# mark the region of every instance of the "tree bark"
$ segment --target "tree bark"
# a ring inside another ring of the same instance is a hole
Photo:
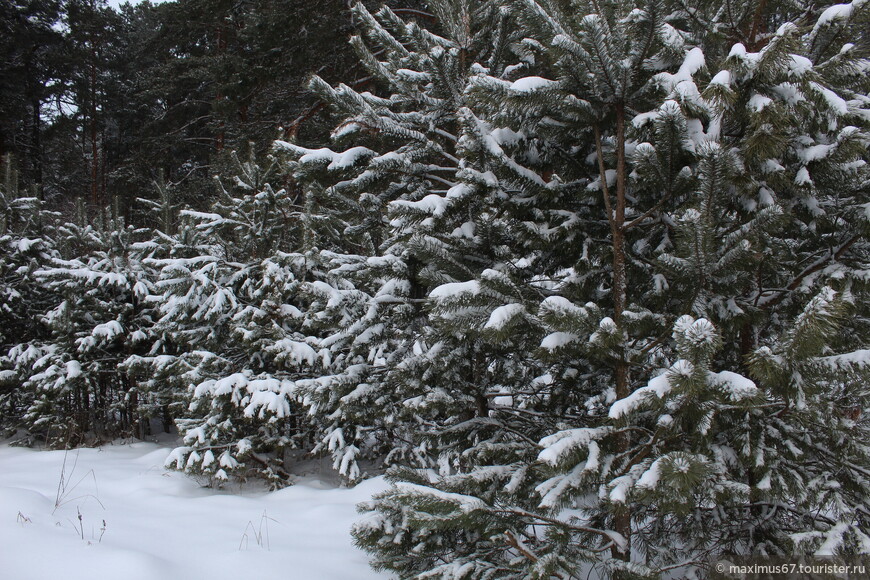
[[[617,159],[614,213],[612,225],[613,237],[613,275],[612,284],[614,315],[614,322],[619,332],[622,332],[623,318],[626,302],[627,287],[625,245],[625,222],[627,175],[625,152],[625,110],[623,102],[615,105],[616,121],[616,155]],[[629,562],[631,554],[631,510],[626,506],[614,514],[614,529],[626,539],[627,549],[623,552],[614,545],[613,556]],[[629,396],[629,366],[621,347],[615,367],[615,393],[618,400]],[[625,432],[620,434],[617,444],[617,453],[621,454],[627,452],[631,445],[630,434]]]
[[[91,204],[96,208],[99,204],[99,162],[98,139],[97,114],[97,78],[96,55],[96,48],[92,47],[90,70],[90,133],[91,155]]]

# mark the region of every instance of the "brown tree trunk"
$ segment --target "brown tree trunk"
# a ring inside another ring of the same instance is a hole
[[[35,80],[32,61],[34,57],[32,51],[27,54],[25,62],[26,90],[25,98],[29,108],[28,133],[28,142],[24,149],[28,158],[24,160],[23,168],[28,167],[27,175],[33,188],[33,195],[42,201],[43,196],[42,187],[43,176],[41,142],[41,102],[39,96],[39,87]]]
[[[96,58],[95,49],[92,49],[92,61],[90,67],[90,79],[91,83],[90,90],[91,94],[90,121],[91,163],[91,204],[96,208],[99,204],[99,162],[98,139],[97,114],[97,90],[96,83],[97,79]]]
[[[223,21],[218,27],[216,36],[217,46],[217,54],[221,55],[226,52],[227,44],[227,31],[226,26]],[[219,128],[215,138],[215,150],[220,151],[224,150],[226,136],[225,119],[222,118],[219,123]],[[219,85],[215,98],[216,107],[220,107],[224,97],[223,92]]]
[[[627,175],[625,152],[625,111],[623,103],[615,105],[616,121],[616,155],[617,159],[615,201],[612,218],[613,248],[613,289],[614,322],[621,333],[626,302],[627,287],[625,245],[625,222]],[[631,537],[631,512],[626,505],[614,515],[614,530],[623,536],[629,544],[624,553],[614,546],[613,556],[626,561],[630,561],[631,551],[630,545]],[[618,400],[629,396],[629,365],[621,348],[615,366],[615,393]],[[622,454],[629,450],[631,443],[629,433],[621,433],[617,443],[617,453]]]
[[[767,0],[761,0],[759,1],[750,26],[747,40],[753,51],[760,51],[767,42],[760,37],[766,30],[766,26],[764,20],[766,13]]]
[[[33,173],[32,177],[35,196],[42,202],[44,198],[43,189],[42,146],[41,145],[41,119],[40,102],[39,98],[34,96],[31,104],[32,110],[32,124],[31,128],[32,156],[31,165],[32,163]]]

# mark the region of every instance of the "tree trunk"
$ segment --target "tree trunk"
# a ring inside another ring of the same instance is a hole
[[[40,99],[34,95],[31,102],[32,112],[31,141],[32,145],[32,149],[31,153],[32,157],[31,163],[33,172],[32,177],[35,197],[42,201],[44,197],[43,190],[42,146],[41,143],[41,107]]]
[[[217,55],[222,55],[226,52],[227,44],[227,29],[223,18],[217,29],[216,39],[217,45]],[[218,130],[215,139],[215,149],[219,152],[224,149],[226,136],[226,124],[225,119],[221,117],[218,124]],[[220,110],[221,104],[224,99],[224,94],[221,86],[219,83],[215,99],[215,105],[212,110],[217,109],[219,115],[224,115]]]
[[[625,154],[625,112],[623,103],[615,105],[616,119],[616,154],[617,158],[616,177],[615,204],[612,217],[613,287],[614,322],[619,332],[622,332],[623,314],[625,309],[627,288],[625,249],[625,213],[626,205],[627,173]],[[628,541],[628,548],[623,552],[614,546],[613,556],[629,562],[631,554],[631,511],[626,506],[614,514],[614,529]],[[615,393],[618,400],[629,396],[629,367],[624,352],[621,348],[615,366]],[[628,432],[619,436],[616,453],[621,454],[629,450],[631,442]]]
[[[26,122],[29,130],[28,141],[25,147],[27,157],[23,166],[29,169],[27,177],[34,190],[35,196],[42,200],[42,183],[43,179],[41,141],[41,102],[39,96],[39,86],[35,78],[34,66],[32,62],[33,55],[30,51],[25,60],[26,92],[25,98],[28,105],[30,118]]]
[[[90,121],[91,163],[91,204],[96,208],[99,204],[99,163],[98,140],[97,113],[97,92],[96,87],[97,73],[95,60],[97,56],[92,52],[92,61],[90,67],[90,79],[91,83],[90,90],[91,94]]]

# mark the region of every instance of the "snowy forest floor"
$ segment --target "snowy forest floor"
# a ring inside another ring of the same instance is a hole
[[[0,574],[7,580],[178,579],[238,580],[243,578],[305,580],[386,578],[368,568],[366,555],[354,547],[348,529],[360,516],[354,507],[387,486],[382,477],[369,480],[352,489],[341,489],[313,476],[280,491],[266,492],[236,485],[223,490],[207,489],[188,476],[162,468],[170,449],[156,444],[142,442],[68,451],[39,451],[0,444]]]

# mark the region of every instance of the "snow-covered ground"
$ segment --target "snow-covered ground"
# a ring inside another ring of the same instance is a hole
[[[352,489],[335,489],[314,477],[274,493],[207,489],[183,474],[164,470],[163,463],[170,450],[149,442],[70,451],[38,451],[0,445],[0,576],[5,580],[88,580],[122,578],[126,580],[268,579],[309,580],[386,578],[368,568],[366,554],[353,547],[348,528],[360,517],[354,506],[387,486],[381,477],[367,481]]]

